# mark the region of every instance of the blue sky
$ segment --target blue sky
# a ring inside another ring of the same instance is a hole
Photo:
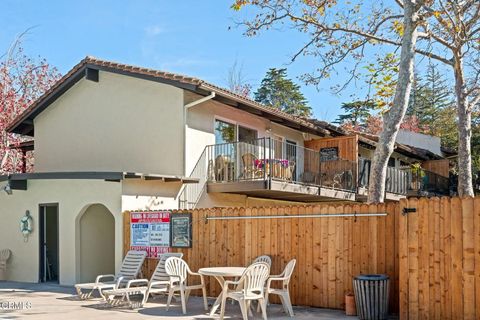
[[[228,70],[236,60],[243,65],[244,78],[256,88],[268,69],[272,67],[287,67],[290,77],[295,78],[315,68],[315,61],[309,58],[303,58],[289,65],[290,58],[305,40],[304,36],[293,30],[273,30],[254,38],[243,37],[241,28],[236,28],[234,21],[240,21],[244,12],[237,13],[230,9],[231,1],[189,1],[144,0],[130,1],[122,0],[40,1],[4,0],[0,16],[0,52],[4,52],[17,35],[30,27],[35,26],[23,43],[28,54],[42,56],[64,73],[88,54],[99,58],[175,72],[195,76],[225,87]],[[349,95],[357,89],[352,88],[338,96],[331,94],[329,87],[342,80],[341,74],[330,81],[323,83],[320,91],[310,86],[301,86],[313,109],[316,118],[333,121],[341,111],[340,103],[352,100]]]

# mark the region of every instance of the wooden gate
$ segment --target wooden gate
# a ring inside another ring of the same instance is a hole
[[[480,198],[427,198],[403,200],[399,203],[401,208],[415,208],[417,212],[412,212],[399,219],[400,287],[400,311],[401,319],[480,319]]]

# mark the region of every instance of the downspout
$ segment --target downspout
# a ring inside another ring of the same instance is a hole
[[[183,138],[184,151],[183,155],[184,171],[184,175],[186,178],[188,174],[186,171],[186,154],[187,148],[186,143],[187,123],[187,113],[189,109],[190,108],[194,106],[202,103],[212,99],[216,96],[216,93],[212,91],[209,95],[184,105],[183,116],[184,133]]]

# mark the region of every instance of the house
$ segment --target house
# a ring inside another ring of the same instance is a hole
[[[0,194],[0,243],[13,251],[8,279],[32,282],[54,280],[66,285],[81,281],[90,281],[97,274],[112,273],[122,259],[123,228],[122,212],[128,210],[165,209],[223,206],[251,206],[326,201],[352,201],[365,199],[368,162],[375,147],[375,138],[346,132],[323,122],[299,118],[265,106],[197,78],[116,63],[87,57],[74,67],[9,126],[8,131],[33,137],[34,141],[17,146],[23,152],[35,150],[34,172],[12,174],[0,177],[0,185],[6,192]],[[402,167],[417,163],[441,160],[443,156],[398,143],[390,164],[388,198],[393,200],[407,196],[409,187],[416,183]],[[21,218],[30,216],[34,232],[30,236],[17,229]]]

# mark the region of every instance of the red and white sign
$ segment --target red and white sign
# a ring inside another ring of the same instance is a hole
[[[130,237],[130,246],[132,250],[147,251],[147,257],[156,258],[161,254],[170,251],[169,243],[170,239],[170,211],[150,211],[148,212],[131,212],[130,217],[131,236]]]

